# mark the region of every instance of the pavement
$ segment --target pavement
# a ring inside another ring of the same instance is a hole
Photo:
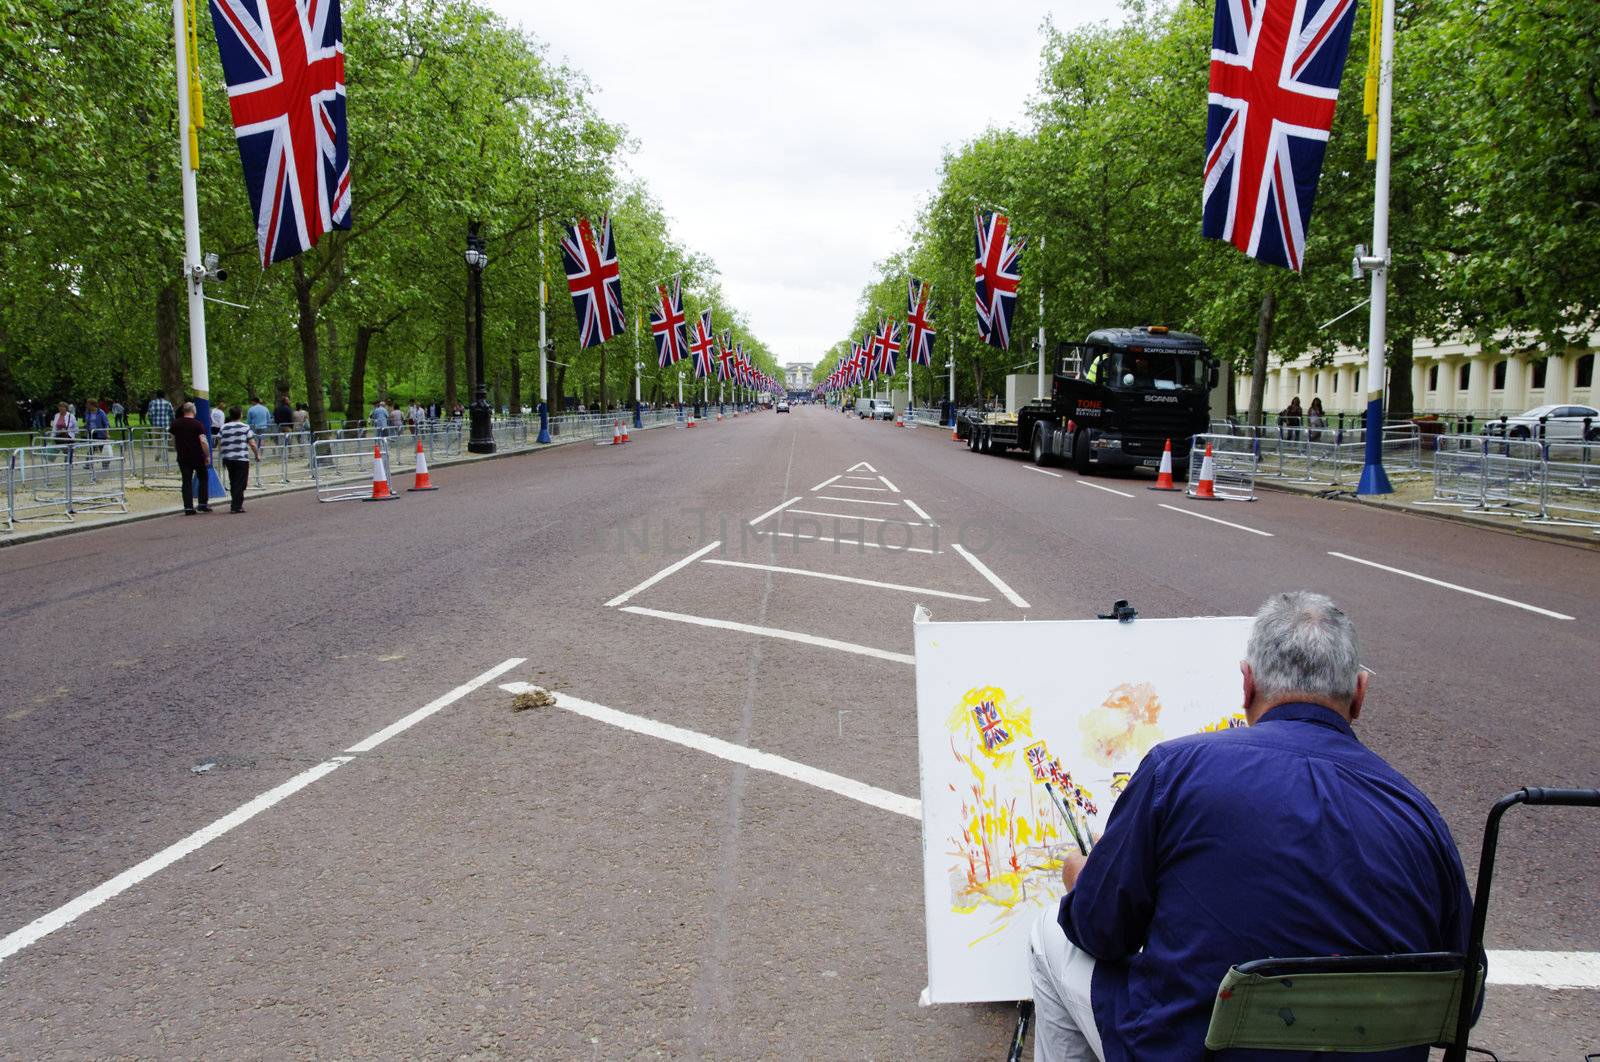
[[[581,446],[447,469],[436,492],[385,505],[318,504],[309,492],[256,499],[244,517],[162,518],[0,550],[6,695],[0,721],[0,1057],[972,1058],[1002,1054],[1013,1012],[1002,1005],[918,1007],[925,978],[919,829],[905,802],[917,794],[911,614],[919,602],[941,619],[1083,618],[1127,597],[1146,617],[1248,614],[1271,591],[1302,585],[1334,594],[1357,622],[1375,682],[1359,733],[1436,801],[1474,872],[1485,811],[1520,784],[1597,785],[1600,737],[1592,720],[1600,575],[1591,552],[1339,501],[1272,493],[1249,505],[1149,493],[1143,478],[1093,477],[965,451],[938,428],[900,429],[806,407],[639,436],[625,448]],[[1580,809],[1518,809],[1503,832],[1487,940],[1518,983],[1493,985],[1474,1041],[1509,1059],[1577,1058],[1600,1047],[1600,991],[1549,985],[1600,982],[1600,814]],[[511,692],[534,685],[558,691],[557,705],[513,711]]]

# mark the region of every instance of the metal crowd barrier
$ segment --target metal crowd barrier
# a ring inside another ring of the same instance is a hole
[[[1438,437],[1434,463],[1434,492],[1431,504],[1459,507],[1467,511],[1513,517],[1559,526],[1600,527],[1600,445],[1585,442],[1555,443],[1477,435],[1447,435]]]
[[[1188,471],[1188,493],[1193,494],[1200,480],[1207,446],[1211,446],[1214,475],[1214,491],[1217,497],[1229,500],[1255,501],[1254,486],[1259,464],[1254,445],[1255,440],[1244,436],[1212,435],[1195,436],[1192,443]]]
[[[1211,432],[1206,438],[1247,441],[1257,460],[1257,475],[1307,483],[1325,483],[1335,486],[1357,483],[1365,461],[1365,428],[1313,428],[1279,425],[1250,428],[1224,421],[1214,423],[1235,430]],[[1414,424],[1402,423],[1385,426],[1382,445],[1386,469],[1392,477],[1423,476],[1426,472],[1421,434]],[[1238,449],[1239,445],[1230,442],[1228,450]]]
[[[319,502],[350,500],[371,496],[371,484],[375,444],[382,453],[383,439],[357,437],[319,438],[314,441],[312,461],[316,494]]]
[[[111,508],[128,512],[126,490],[129,447],[121,440],[77,440],[13,449],[6,458],[6,528],[10,531],[19,520],[41,519],[71,521],[77,513]]]

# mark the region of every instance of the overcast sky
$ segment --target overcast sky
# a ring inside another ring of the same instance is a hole
[[[941,155],[990,126],[1020,125],[1038,74],[1042,24],[1048,16],[1061,28],[1118,17],[1116,0],[884,3],[843,0],[738,3],[731,0],[619,0],[564,5],[550,0],[489,0],[490,5],[549,44],[552,53],[590,76],[602,117],[625,125],[640,147],[628,162],[664,206],[678,241],[716,261],[727,296],[782,362],[813,362],[852,325],[859,291],[873,277],[872,264],[904,245],[920,205],[936,186]]]

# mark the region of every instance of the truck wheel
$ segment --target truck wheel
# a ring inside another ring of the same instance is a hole
[[[978,426],[969,424],[966,440],[966,446],[969,452],[978,452]]]
[[[1033,435],[1032,456],[1034,464],[1039,467],[1046,467],[1054,463],[1053,455],[1050,451],[1047,432],[1044,424],[1036,425]]]
[[[1081,475],[1087,475],[1090,471],[1090,457],[1089,440],[1086,430],[1079,430],[1074,436],[1072,452],[1074,470]]]
[[[992,453],[992,440],[988,426],[984,426],[981,431],[979,442],[979,453],[988,454]]]

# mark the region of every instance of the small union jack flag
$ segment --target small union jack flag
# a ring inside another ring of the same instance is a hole
[[[897,356],[901,348],[899,324],[891,318],[881,324],[874,338],[877,348],[877,374],[881,376],[893,376],[896,371]]]
[[[686,319],[682,305],[681,276],[673,276],[671,291],[664,285],[657,285],[658,304],[650,313],[652,335],[658,350],[658,365],[664,368],[676,363],[685,357],[688,346],[686,334]]]
[[[735,352],[732,347],[731,332],[725,331],[722,335],[718,355],[717,374],[719,380],[728,381],[733,380]]]
[[[338,0],[211,0],[211,15],[224,74],[239,152],[255,223],[262,266],[293,257],[314,246],[325,231],[351,228],[351,196],[341,11]]]
[[[1229,241],[1246,255],[1299,272],[1303,263],[1306,236],[1355,16],[1356,0],[1218,0],[1214,18],[1202,207],[1202,235]]]
[[[980,334],[986,343],[1001,349],[1009,349],[1010,334],[1020,279],[1020,256],[1026,245],[1026,240],[1011,243],[1008,218],[1005,214],[977,212],[976,217],[976,255],[975,270],[976,302]]]
[[[1001,717],[994,701],[984,701],[972,709],[975,719],[980,730],[981,738],[986,751],[993,752],[1012,742],[1012,734]]]
[[[696,319],[694,341],[688,346],[694,357],[694,377],[704,380],[713,374],[715,342],[711,321],[712,312],[709,308],[702,311]]]
[[[908,282],[907,325],[906,347],[912,364],[925,366],[931,364],[933,340],[936,334],[929,317],[929,295],[932,286],[912,277]]]
[[[1026,762],[1031,775],[1035,781],[1042,782],[1047,780],[1051,777],[1050,766],[1051,759],[1044,741],[1040,741],[1026,747],[1024,751]]]
[[[580,219],[572,226],[568,226],[561,242],[561,252],[578,322],[580,346],[585,348],[605,342],[624,331],[625,321],[621,295],[620,270],[611,219],[601,216],[597,232],[587,218]]]

